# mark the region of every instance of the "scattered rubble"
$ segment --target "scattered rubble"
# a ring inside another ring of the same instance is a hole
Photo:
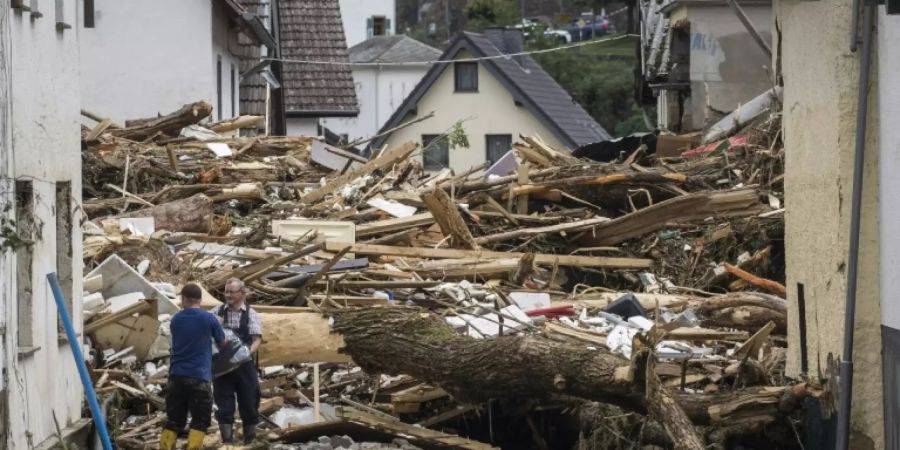
[[[83,134],[85,237],[85,334],[90,338],[95,386],[101,398],[116,399],[108,417],[119,448],[153,448],[158,437],[167,375],[168,321],[178,308],[175,293],[188,280],[205,286],[204,306],[215,307],[228,277],[245,279],[264,326],[260,359],[264,442],[280,449],[494,448],[494,419],[519,417],[534,448],[559,448],[582,439],[587,448],[625,448],[599,445],[594,429],[613,415],[597,411],[593,402],[607,403],[634,420],[603,424],[630,441],[728,445],[767,426],[774,436],[806,396],[831,401],[827,388],[784,378],[786,318],[783,243],[783,153],[777,116],[762,114],[740,130],[736,121],[715,135],[719,141],[698,146],[691,138],[673,157],[658,156],[637,139],[635,148],[606,163],[582,159],[525,135],[486,175],[487,164],[465,173],[423,171],[414,143],[376,151],[370,160],[307,137],[237,137],[238,127],[256,123],[252,117],[201,125],[211,109],[201,101],[159,118],[131,121],[121,128],[104,119]],[[576,410],[593,411],[571,434],[550,433],[548,423]],[[206,442],[214,448],[218,437],[211,433]],[[770,437],[789,443],[793,435]]]

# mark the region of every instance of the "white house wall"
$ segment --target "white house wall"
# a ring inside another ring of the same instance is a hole
[[[229,31],[229,21],[221,6],[213,8],[212,25],[212,43],[213,53],[211,71],[213,79],[210,89],[210,98],[214,109],[212,117],[218,120],[230,118],[239,115],[239,86],[240,80],[239,61],[232,51],[237,51],[237,36],[236,32]],[[221,78],[222,94],[222,106],[220,112],[217,103],[217,83],[215,77],[217,73],[217,62],[220,57],[222,62]],[[234,96],[232,96],[232,89],[231,72],[232,68],[234,72]]]
[[[551,146],[562,148],[558,140],[543,123],[524,107],[516,106],[512,94],[483,65],[479,63],[478,78],[478,93],[454,93],[454,71],[452,66],[448,66],[419,101],[417,108],[419,116],[435,111],[434,117],[402,129],[392,134],[385,144],[391,147],[410,141],[422,144],[422,134],[442,134],[449,130],[457,121],[464,120],[463,127],[469,140],[470,148],[454,148],[449,151],[449,166],[458,173],[487,161],[485,136],[489,134],[510,134],[514,143],[520,134],[538,135]],[[461,52],[456,58],[466,58],[470,56],[467,52]],[[422,157],[419,152],[418,157],[421,161]]]
[[[690,111],[691,120],[688,126],[700,130],[709,120],[715,120],[719,116],[710,116],[707,106],[720,111],[728,112],[772,87],[771,77],[768,69],[771,65],[771,61],[749,34],[731,9],[725,5],[705,6],[691,4],[687,6],[687,17],[690,22],[690,59],[691,103],[685,107]],[[769,42],[771,48],[772,8],[768,5],[743,5],[743,9],[763,38]]]
[[[71,207],[81,202],[81,172],[79,119],[80,115],[77,30],[56,31],[56,15],[52,2],[42,2],[44,17],[31,20],[30,13],[11,12],[12,134],[13,173],[18,180],[31,180],[33,184],[35,224],[40,225],[35,237],[31,275],[33,290],[33,345],[40,348],[31,354],[17,357],[17,336],[16,296],[4,298],[2,313],[7,327],[4,352],[9,396],[9,427],[8,448],[25,449],[55,437],[54,413],[61,427],[67,427],[80,419],[83,393],[69,344],[58,339],[56,306],[46,279],[46,273],[56,272],[57,235],[55,215],[59,207]],[[80,257],[73,257],[72,263],[75,326],[79,333],[82,327],[80,302],[82,263]],[[80,215],[76,209],[72,214],[73,228],[70,233],[73,255],[81,255]],[[70,181],[72,197],[70,205],[56,205],[56,183],[60,181]],[[4,265],[0,285],[16,286],[16,268]],[[64,2],[63,21],[73,25],[76,18],[75,2]]]
[[[318,136],[318,127],[319,119],[315,118],[286,118],[286,134],[289,136]]]
[[[352,118],[331,118],[323,120],[323,124],[336,133],[348,135],[349,140],[371,137],[377,133],[429,70],[424,66],[415,68],[395,67],[386,66],[378,68],[368,67],[357,67],[353,69],[353,77],[360,109],[358,117]]]
[[[339,3],[348,48],[368,39],[367,20],[374,16],[383,16],[389,21],[389,25],[387,34],[391,35],[395,34],[396,19],[396,8],[394,0],[340,0]]]
[[[210,0],[95,0],[95,27],[85,28],[83,22],[77,23],[80,43],[82,106],[86,109],[121,122],[127,119],[148,117],[171,112],[192,101],[206,100],[215,106],[215,61],[212,13],[224,6]],[[217,49],[221,51],[225,43],[217,41]],[[83,2],[75,2],[82,8]]]

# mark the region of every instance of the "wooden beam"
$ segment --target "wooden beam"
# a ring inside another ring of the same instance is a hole
[[[316,203],[327,195],[339,191],[343,186],[352,181],[363,176],[370,174],[375,171],[389,167],[398,161],[405,159],[416,149],[417,145],[412,142],[408,142],[400,146],[388,151],[363,165],[344,174],[331,179],[324,186],[309,193],[301,198],[301,202],[307,204]]]
[[[429,192],[423,193],[421,197],[445,236],[451,236],[451,246],[476,250],[480,248],[459,212],[456,204],[443,189],[435,188]]]
[[[395,218],[358,225],[356,229],[356,234],[357,238],[361,238],[398,231],[434,223],[434,218],[429,211],[424,213],[416,214],[412,216],[400,218]]]
[[[496,259],[521,258],[526,253],[510,252],[498,252],[481,250],[436,249],[432,248],[406,247],[360,244],[352,244],[328,241],[324,244],[326,251],[339,251],[349,244],[351,252],[366,255],[377,255],[400,256],[419,258],[441,258],[456,259],[473,258]],[[553,264],[557,259],[560,266],[571,266],[617,268],[648,268],[654,263],[652,259],[579,256],[571,255],[535,254],[535,264]]]

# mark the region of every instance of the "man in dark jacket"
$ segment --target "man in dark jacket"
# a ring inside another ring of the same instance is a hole
[[[231,371],[214,379],[214,397],[217,408],[216,417],[219,424],[223,443],[233,443],[233,429],[235,410],[235,399],[242,423],[244,442],[249,444],[255,438],[256,426],[258,422],[258,412],[260,392],[256,365],[252,359]],[[246,289],[241,279],[233,278],[227,281],[225,287],[226,305],[215,308],[212,313],[219,317],[224,327],[235,332],[249,349],[251,354],[255,355],[262,341],[262,329],[259,314],[246,303]]]
[[[223,345],[225,340],[224,332],[217,318],[200,307],[202,292],[196,284],[186,284],[182,289],[181,294],[183,310],[175,314],[171,321],[172,347],[166,401],[167,420],[160,438],[159,449],[164,450],[173,450],[176,444],[177,432],[186,426],[188,412],[191,416],[190,431],[188,437],[188,450],[199,450],[210,423],[212,404],[211,380],[212,344]]]

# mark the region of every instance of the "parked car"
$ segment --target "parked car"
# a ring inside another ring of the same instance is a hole
[[[605,14],[597,15],[587,14],[589,15],[583,15],[574,21],[572,25],[568,30],[571,36],[571,40],[575,42],[587,40],[603,36],[614,32],[612,24],[608,19]]]
[[[541,33],[544,37],[559,41],[561,43],[572,43],[572,36],[570,32],[566,30],[556,29],[540,20],[535,18],[524,18],[520,23],[515,25],[516,28],[522,29],[525,37],[537,32]]]

